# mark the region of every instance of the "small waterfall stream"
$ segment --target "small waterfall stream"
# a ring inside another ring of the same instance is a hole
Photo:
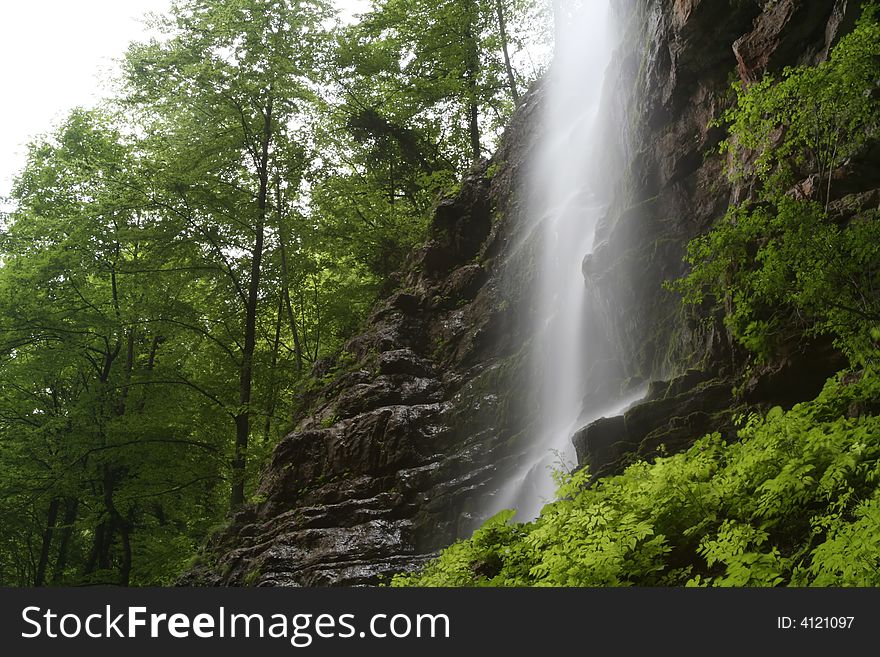
[[[552,500],[557,486],[552,476],[553,469],[570,468],[575,459],[570,436],[590,420],[619,412],[634,400],[624,400],[605,408],[583,408],[589,365],[609,357],[601,340],[591,340],[586,319],[590,311],[582,270],[583,258],[593,250],[596,227],[606,209],[597,187],[603,159],[598,117],[602,87],[611,54],[609,0],[556,0],[556,54],[548,74],[542,143],[532,167],[529,195],[529,216],[540,243],[534,324],[530,329],[532,337],[532,384],[540,410],[531,450],[518,464],[518,471],[493,500],[492,511],[516,507],[518,520],[524,521],[536,517],[544,504]]]

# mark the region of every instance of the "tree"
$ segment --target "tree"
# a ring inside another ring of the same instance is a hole
[[[511,53],[513,44],[523,49],[527,40],[521,30],[510,31],[511,18],[521,20],[535,12],[535,3],[503,0],[382,0],[374,3],[373,10],[345,35],[342,63],[356,76],[366,80],[372,79],[381,97],[393,102],[394,106],[378,107],[367,98],[367,106],[394,126],[417,127],[429,141],[445,148],[444,157],[459,172],[481,158],[486,148],[484,133],[504,124],[519,96],[517,76]]]
[[[226,3],[198,0],[175,3],[171,18],[158,23],[168,39],[130,48],[125,65],[131,103],[148,113],[154,133],[162,135],[156,142],[156,155],[169,161],[163,176],[168,211],[184,219],[208,256],[226,276],[230,303],[240,307],[241,321],[233,341],[238,371],[238,407],[235,413],[236,436],[232,464],[231,507],[243,503],[251,426],[254,374],[261,305],[266,300],[261,278],[269,226],[275,152],[294,138],[300,107],[311,99],[313,74],[320,62],[325,35],[322,25],[330,13],[324,0],[241,0]],[[297,181],[285,180],[284,185],[298,187]]]
[[[496,0],[427,2],[423,1],[382,0],[359,23],[340,30],[321,121],[316,127],[316,146],[321,155],[320,165],[309,173],[311,210],[319,217],[319,240],[335,254],[344,251],[378,280],[388,280],[424,234],[427,216],[438,195],[451,189],[465,172],[489,148],[498,128],[506,122],[525,77],[514,70],[514,47],[520,51],[520,65],[527,40],[521,24],[533,27],[538,21],[527,22],[526,15],[535,12],[536,3]],[[511,28],[511,19],[521,26]]]
[[[498,33],[501,49],[503,56],[506,75],[512,100],[518,106],[520,99],[516,77],[511,61],[509,40],[507,33],[507,11],[505,8],[504,0],[495,0],[496,15],[498,22]]]
[[[141,538],[137,530],[153,523],[148,517],[180,518],[182,491],[207,490],[219,476],[214,426],[200,427],[186,419],[203,412],[208,402],[186,379],[192,351],[185,334],[160,320],[175,311],[182,273],[164,227],[156,221],[139,184],[141,162],[109,119],[96,112],[74,111],[54,136],[32,146],[28,163],[12,192],[17,204],[2,242],[0,278],[0,356],[4,385],[0,400],[0,458],[4,472],[3,501],[31,512],[30,520],[16,524],[39,545],[17,577],[37,586],[46,583],[53,554],[52,581],[69,579],[71,566],[82,580],[106,581],[115,568],[117,584],[127,585],[138,574],[132,557],[137,548],[154,551],[160,547],[152,533]],[[184,527],[169,538],[185,540],[188,530]]]

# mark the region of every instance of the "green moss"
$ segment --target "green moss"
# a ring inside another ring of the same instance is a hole
[[[259,566],[255,566],[247,572],[243,578],[242,582],[244,586],[254,586],[259,583],[260,579],[262,575],[261,570]]]

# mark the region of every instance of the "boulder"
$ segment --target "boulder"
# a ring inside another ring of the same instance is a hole
[[[652,382],[646,397],[619,416],[599,419],[581,429],[572,438],[580,466],[586,466],[595,477],[618,473],[628,463],[640,458],[649,458],[663,452],[674,452],[680,450],[707,433],[719,431],[731,438],[734,434],[731,420],[736,404],[732,394],[730,382],[711,378],[708,373],[693,370],[672,380]]]

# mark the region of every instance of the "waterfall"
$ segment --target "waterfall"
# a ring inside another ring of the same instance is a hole
[[[539,244],[531,336],[531,385],[539,407],[530,449],[518,462],[516,472],[492,502],[492,511],[516,507],[519,521],[536,517],[544,503],[552,500],[556,486],[551,471],[571,467],[575,459],[570,436],[585,424],[604,415],[619,413],[631,400],[621,400],[604,408],[588,408],[583,404],[591,365],[612,357],[603,341],[589,334],[590,305],[582,271],[583,259],[592,252],[597,224],[606,210],[604,195],[598,187],[603,158],[598,117],[602,87],[611,54],[609,0],[555,0],[554,5],[556,24],[556,51],[546,82],[546,95],[540,146],[531,165],[528,199],[529,229]]]

